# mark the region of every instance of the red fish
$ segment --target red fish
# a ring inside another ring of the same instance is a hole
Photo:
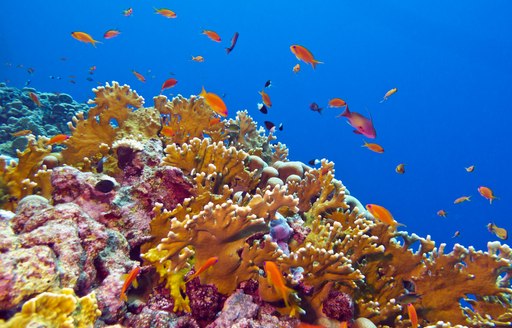
[[[205,271],[209,268],[216,264],[218,261],[218,257],[212,257],[208,259],[192,276],[190,276],[185,283],[186,283],[192,280],[200,274]]]
[[[121,291],[120,298],[121,301],[127,301],[127,297],[125,293],[131,284],[133,283],[133,285],[136,289],[138,287],[138,283],[136,279],[136,278],[140,271],[140,267],[136,267],[127,275]]]
[[[35,93],[31,92],[30,91],[29,95],[32,101],[39,107],[41,107],[41,103],[38,96]]]
[[[372,119],[368,119],[362,115],[356,112],[350,112],[348,106],[346,106],[344,112],[339,116],[347,117],[349,125],[355,128],[354,133],[363,135],[367,137],[372,139],[376,138],[376,131],[374,127]]]
[[[206,35],[212,40],[216,42],[220,42],[221,40],[220,36],[214,31],[210,30],[203,30],[203,32],[202,33]]]
[[[143,82],[147,82],[146,81],[145,77],[141,74],[134,70],[132,70],[132,72],[136,77],[139,81]]]
[[[262,97],[262,100],[264,104],[268,107],[271,107],[272,105],[272,103],[269,95],[263,90],[259,92]]]
[[[231,40],[231,43],[230,47],[226,48],[226,51],[228,55],[234,48],[237,42],[239,34],[238,32],[235,32]]]
[[[161,92],[159,93],[162,93],[165,89],[174,87],[178,82],[177,80],[173,78],[168,78],[163,84],[161,88]]]
[[[58,134],[49,139],[49,140],[47,143],[48,145],[59,144],[63,142],[68,139],[69,139],[69,136],[64,134]]]
[[[112,30],[109,30],[104,33],[104,37],[105,39],[109,39],[113,38],[117,36],[121,33],[120,31],[115,29],[110,29]]]

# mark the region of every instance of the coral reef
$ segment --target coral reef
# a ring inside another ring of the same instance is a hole
[[[87,114],[77,113],[70,125],[71,137],[63,142],[63,151],[53,153],[46,137],[28,136],[28,147],[17,153],[18,164],[0,158],[0,188],[4,211],[0,212],[0,290],[0,315],[8,322],[48,321],[47,312],[39,308],[41,303],[60,308],[51,320],[61,320],[65,324],[104,326],[118,324],[130,327],[297,327],[300,321],[330,327],[347,320],[354,327],[410,327],[406,307],[401,300],[413,288],[418,297],[414,301],[420,325],[434,327],[481,327],[510,326],[512,318],[512,250],[506,245],[490,242],[485,252],[457,245],[448,253],[444,244],[436,246],[429,236],[422,238],[375,220],[335,176],[334,163],[323,159],[319,168],[312,168],[298,161],[289,161],[286,147],[276,142],[271,131],[267,136],[244,110],[233,119],[222,120],[198,97],[168,99],[161,95],[154,98],[155,107],[144,107],[143,99],[128,87],[114,83],[95,89],[94,105]],[[128,302],[121,301],[122,275],[140,266],[139,287],[127,287]],[[265,268],[271,261],[276,270],[270,275]]]

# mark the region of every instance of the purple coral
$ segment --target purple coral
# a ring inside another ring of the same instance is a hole
[[[198,279],[195,279],[187,284],[187,294],[189,298],[191,310],[193,317],[201,323],[201,326],[214,320],[217,314],[222,308],[226,298],[218,292],[216,287],[212,285],[200,285]]]
[[[270,222],[270,234],[272,241],[277,243],[281,250],[287,255],[289,254],[289,250],[287,242],[288,242],[293,231],[289,225],[288,226],[287,220],[283,216],[276,212],[276,218]]]
[[[322,310],[324,314],[330,318],[335,319],[339,321],[352,321],[354,314],[354,304],[352,298],[348,294],[338,291],[334,289],[330,289],[328,296],[323,302]]]

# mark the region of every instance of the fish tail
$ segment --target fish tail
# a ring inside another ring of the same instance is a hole
[[[125,292],[121,293],[120,298],[121,301],[125,302],[127,301],[127,297],[125,293],[123,293]]]
[[[226,50],[227,55],[228,54],[232,51],[231,50],[228,46],[226,49],[225,47]]]
[[[337,117],[341,116],[345,117],[349,117],[350,115],[350,113],[348,105],[346,105],[344,111]]]
[[[325,63],[317,60],[313,60],[311,64],[312,64],[314,70],[315,68],[316,70],[316,66],[317,64],[321,64]]]

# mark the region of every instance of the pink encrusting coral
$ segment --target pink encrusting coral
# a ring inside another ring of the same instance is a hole
[[[222,121],[201,97],[167,99],[164,95],[154,98],[154,107],[144,107],[144,100],[128,87],[115,83],[95,89],[94,106],[87,115],[78,113],[71,124],[72,136],[63,142],[64,151],[51,154],[44,137],[31,136],[26,150],[18,154],[20,162],[10,164],[0,161],[0,185],[4,185],[10,196],[0,216],[0,326],[14,327],[21,321],[24,325],[91,326],[121,325],[127,327],[297,327],[301,322],[335,328],[345,321],[359,327],[361,321],[379,327],[410,327],[406,314],[404,284],[413,285],[420,298],[414,299],[420,325],[481,327],[510,326],[512,315],[512,250],[506,245],[490,242],[486,253],[457,245],[450,253],[442,243],[438,248],[430,237],[422,238],[375,220],[334,176],[334,163],[323,159],[317,169],[288,158],[288,150],[256,124],[245,110],[232,119]],[[122,275],[137,271],[137,286]],[[52,156],[51,167],[44,165],[46,156]],[[126,303],[120,296],[122,288],[127,297]],[[116,119],[118,126],[111,126],[110,119]],[[14,315],[24,303],[24,310]]]

